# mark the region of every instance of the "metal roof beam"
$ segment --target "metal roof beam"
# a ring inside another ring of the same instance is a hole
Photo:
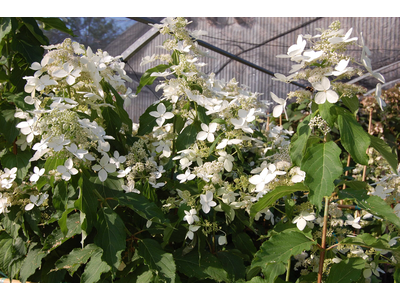
[[[243,64],[253,68],[259,71],[267,74],[271,76],[274,76],[274,72],[268,70],[250,62],[222,49],[214,46],[206,42],[197,39],[196,42],[200,45],[215,52],[230,58]],[[137,17],[130,17],[130,19],[146,24],[150,25],[152,24],[156,24],[159,23],[149,18]],[[296,82],[289,82],[289,83],[304,89],[307,87],[303,85]]]

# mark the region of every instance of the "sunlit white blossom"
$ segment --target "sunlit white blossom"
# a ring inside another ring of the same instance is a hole
[[[293,219],[292,223],[296,225],[299,230],[303,231],[308,222],[315,220],[315,213],[311,213],[306,211],[302,211],[299,216],[297,216]]]
[[[110,159],[108,155],[105,153],[101,159],[100,158],[99,164],[92,166],[92,169],[97,172],[98,172],[98,176],[101,182],[103,182],[107,179],[108,175],[108,173],[111,173],[116,172],[116,168],[115,164],[110,163]]]
[[[209,125],[202,123],[201,125],[202,131],[198,132],[196,139],[199,140],[206,140],[206,138],[208,142],[213,142],[215,138],[214,135],[218,125],[217,123],[210,123]]]
[[[79,172],[78,171],[77,169],[73,167],[73,162],[71,158],[69,158],[65,161],[64,165],[61,165],[57,166],[57,171],[60,173],[63,180],[67,181],[71,179],[71,175],[75,175]]]
[[[44,174],[45,170],[44,168],[40,169],[39,169],[36,165],[33,170],[34,174],[32,176],[31,174],[30,180],[31,182],[36,183],[43,174]]]
[[[213,193],[210,191],[206,191],[208,192],[204,195],[200,195],[200,202],[202,206],[202,211],[203,209],[204,213],[208,213],[210,211],[211,207],[214,207],[218,204],[214,201],[213,200]]]
[[[337,102],[339,98],[338,94],[334,91],[330,89],[331,84],[330,83],[329,79],[327,77],[323,77],[320,82],[314,83],[313,82],[313,87],[318,91],[316,95],[315,96],[315,101],[317,104],[321,104],[325,103],[326,100],[331,103],[335,103]]]
[[[157,111],[151,111],[149,114],[154,117],[157,118],[156,121],[158,125],[158,126],[162,126],[164,123],[166,119],[170,119],[174,117],[174,114],[171,112],[167,112],[166,109],[165,105],[162,103],[160,103],[157,107]]]
[[[187,221],[189,225],[193,224],[194,222],[198,222],[199,220],[198,216],[197,215],[197,211],[194,209],[190,209],[190,211],[188,211],[184,210],[185,216],[183,217],[183,221]]]
[[[183,183],[187,181],[193,180],[196,176],[195,174],[191,174],[189,167],[185,172],[186,173],[177,175],[177,179],[180,180],[180,183]]]

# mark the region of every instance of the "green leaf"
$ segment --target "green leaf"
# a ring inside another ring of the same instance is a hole
[[[12,26],[11,18],[9,17],[1,17],[0,20],[0,41],[8,34],[11,32]]]
[[[330,127],[333,127],[334,125],[335,119],[336,121],[337,116],[331,108],[337,106],[327,101],[325,103],[321,104],[318,105],[319,111],[322,118],[327,122]]]
[[[107,134],[112,136],[116,138],[118,134],[122,125],[122,121],[121,121],[120,117],[113,108],[109,107],[105,107],[104,109],[103,107],[102,115],[105,122],[107,133]]]
[[[292,141],[290,145],[289,151],[291,159],[296,166],[300,166],[301,164],[301,160],[306,152],[306,148],[307,142],[311,134],[311,128],[309,127],[309,123],[312,116],[310,115],[309,115],[298,125],[296,135],[294,136]]]
[[[0,127],[2,130],[2,132],[8,143],[13,143],[15,139],[19,134],[20,132],[18,128],[16,128],[16,125],[20,122],[18,119],[14,118],[15,110],[16,109],[4,110],[2,109],[0,112]]]
[[[262,268],[262,271],[265,277],[266,282],[269,283],[274,283],[276,279],[278,276],[283,274],[286,273],[286,267],[285,263],[281,262],[277,262],[279,263],[267,263],[266,267]]]
[[[378,196],[371,196],[367,195],[367,190],[356,190],[349,188],[344,189],[346,190],[341,190],[338,194],[340,199],[354,199],[360,208],[366,210],[370,213],[374,215],[378,216],[390,222],[396,226],[396,227],[400,228],[400,218],[395,214],[393,209],[387,204],[385,200],[384,200]]]
[[[253,217],[260,211],[266,208],[271,206],[279,199],[283,197],[299,191],[307,191],[309,190],[307,186],[300,182],[295,184],[291,186],[279,186],[277,187],[273,190],[269,192],[259,199],[255,204],[251,206],[250,213],[251,220],[255,218]]]
[[[201,258],[199,257],[199,253],[195,251],[192,251],[188,254],[183,256],[181,251],[179,251],[174,254],[175,263],[176,261],[177,271],[180,272],[193,279],[195,278],[201,280],[205,279],[210,278],[218,282],[224,282],[229,281],[227,272],[223,269],[221,263],[217,260],[215,256],[208,252],[201,253]]]
[[[342,174],[343,168],[340,159],[341,149],[333,142],[332,141],[325,143],[311,146],[307,151],[301,163],[301,169],[306,173],[306,177],[304,183],[310,190],[309,197],[310,202],[320,210],[322,207],[322,203],[323,197],[331,195],[335,188],[334,181],[336,179]]]
[[[116,109],[120,119],[121,119],[121,121],[127,125],[129,129],[128,132],[130,135],[132,132],[132,121],[129,116],[129,115],[125,109],[124,108],[124,101],[120,95],[114,88],[110,83],[106,82],[106,85],[107,83],[109,89],[111,90],[116,100]]]
[[[14,167],[17,167],[17,177],[16,182],[21,183],[28,172],[29,169],[31,164],[29,160],[32,158],[31,152],[27,150],[27,151],[20,152],[20,151],[15,154],[11,152],[9,152],[2,156],[1,161],[3,168],[8,168],[10,169]]]
[[[35,248],[37,249],[30,250],[22,265],[20,272],[20,277],[22,282],[25,282],[31,275],[35,273],[36,269],[40,268],[42,259],[48,254],[48,252],[38,248]]]
[[[178,136],[176,140],[176,150],[179,151],[186,149],[196,141],[197,134],[199,130],[198,128],[198,124],[197,123],[193,123],[193,124],[187,126]]]
[[[368,233],[362,233],[364,234],[360,234],[355,237],[347,237],[340,241],[340,244],[347,245],[357,245],[369,248],[374,247],[372,248],[377,248],[385,250],[390,250],[391,248],[388,242],[388,241],[383,238],[379,237],[378,238]]]
[[[246,272],[246,268],[244,264],[243,259],[232,251],[227,250],[229,251],[221,251],[217,253],[217,256],[222,266],[227,273],[229,278],[230,282],[235,282],[240,279],[245,279]]]
[[[165,216],[161,209],[153,202],[148,199],[140,194],[132,193],[120,193],[117,198],[120,205],[128,207],[147,220],[150,220],[154,218],[158,218],[162,223],[169,223],[169,220],[165,218]]]
[[[280,233],[273,236],[262,244],[259,251],[256,254],[252,262],[251,267],[259,267],[264,268],[270,263],[275,263],[282,262],[286,263],[291,256],[299,254],[302,252],[311,248],[311,246],[316,244],[316,241],[312,241],[301,232],[299,231],[284,231]]]
[[[66,241],[70,239],[72,237],[81,233],[80,213],[75,213],[73,214],[68,216],[66,224],[68,229],[67,233],[65,236],[64,234],[60,228],[58,228],[54,229],[52,233],[47,237],[44,243],[43,250],[49,250],[48,252],[52,251],[53,250],[60,246]]]
[[[371,147],[372,147],[376,150],[384,157],[391,167],[395,174],[397,174],[398,162],[397,156],[387,144],[381,139],[377,137],[370,135],[369,135],[371,142]]]
[[[35,19],[43,23],[43,29],[46,30],[56,29],[57,30],[68,34],[72,36],[72,37],[76,37],[71,29],[69,29],[66,25],[60,18],[52,17],[35,17]]]
[[[368,156],[366,153],[371,141],[369,135],[356,120],[353,114],[352,114],[345,109],[340,107],[335,107],[338,114],[338,118],[337,121],[340,133],[341,143],[346,150],[357,163],[364,165],[368,165]]]
[[[107,263],[102,260],[102,257],[103,253],[101,248],[99,248],[91,257],[89,262],[87,263],[84,271],[81,278],[81,283],[94,283],[99,281],[101,276],[101,274],[108,272],[111,268]]]
[[[0,233],[0,270],[1,270],[8,273],[8,270],[11,263],[14,258],[13,253],[13,238],[5,232]]]
[[[84,220],[82,220],[82,229],[85,233],[89,233],[93,225],[97,221],[97,217],[98,197],[94,194],[95,186],[83,173],[80,179],[79,178],[80,195],[77,201],[76,200],[74,206],[84,214]]]
[[[388,221],[393,224],[398,228],[400,229],[400,218],[395,214],[393,209],[387,204],[387,202],[378,196],[371,196],[363,200],[356,200],[357,203],[359,207],[367,211],[372,214],[380,217]]]
[[[356,94],[351,97],[345,97],[341,96],[340,98],[345,106],[353,113],[355,113],[359,108],[359,104],[360,106],[359,100]]]
[[[143,87],[147,85],[151,85],[157,77],[155,77],[150,75],[154,72],[163,72],[170,67],[169,65],[161,64],[153,68],[147,70],[142,76],[139,84],[136,91],[136,94],[140,94],[139,93]]]
[[[98,211],[98,223],[96,224],[97,234],[94,240],[95,244],[103,249],[103,254],[102,259],[106,262],[116,271],[121,263],[121,253],[125,250],[126,246],[126,238],[125,227],[124,223],[117,213],[106,207]]]
[[[357,257],[353,258],[343,259],[340,263],[332,265],[329,275],[326,281],[328,283],[353,283],[358,281],[361,277],[362,271],[365,267],[365,263],[364,259]]]
[[[47,38],[39,27],[37,23],[34,18],[30,17],[23,17],[21,19],[24,25],[27,27],[31,34],[33,36],[36,38],[40,45],[48,45],[49,41],[48,38]]]
[[[99,250],[99,247],[94,244],[88,244],[85,248],[81,249],[82,248],[76,248],[72,250],[69,254],[64,255],[59,259],[55,263],[56,270],[66,269],[69,273],[72,276],[82,264],[85,264],[94,253]]]
[[[242,253],[248,255],[251,259],[257,251],[256,247],[255,247],[253,242],[249,235],[244,232],[240,232],[238,233],[233,235],[232,238],[233,244],[235,245],[236,249],[240,250]]]
[[[150,269],[156,271],[156,273],[167,281],[172,283],[175,282],[176,271],[176,267],[174,259],[171,253],[166,252],[163,250],[158,242],[152,239],[144,239],[139,242],[138,252],[140,256],[144,259],[146,265],[148,265]]]

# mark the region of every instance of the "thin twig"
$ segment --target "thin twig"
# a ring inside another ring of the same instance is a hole
[[[322,283],[322,276],[324,263],[324,259],[326,250],[326,240],[327,226],[328,216],[329,198],[326,197],[325,200],[324,219],[322,236],[321,249],[322,247],[321,251],[319,264],[318,279],[318,283]]]

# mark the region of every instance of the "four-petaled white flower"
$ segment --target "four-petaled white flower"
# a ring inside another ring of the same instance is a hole
[[[87,155],[88,153],[88,151],[87,150],[79,149],[75,143],[73,143],[69,146],[64,147],[71,153],[75,156],[80,159],[83,159],[86,153]]]
[[[202,226],[196,225],[189,225],[189,231],[187,233],[185,238],[190,238],[188,239],[193,240],[194,235],[194,231],[195,232]]]
[[[302,231],[305,227],[306,226],[308,221],[312,221],[315,220],[315,213],[310,213],[306,211],[302,211],[299,216],[295,217],[292,222],[294,224],[296,224],[297,228]]]
[[[158,126],[162,126],[164,123],[166,119],[170,119],[174,117],[174,114],[171,112],[167,112],[166,109],[165,105],[162,103],[160,103],[157,107],[157,111],[151,111],[149,114],[154,117],[157,118],[156,121],[158,125]]]
[[[336,65],[335,70],[330,73],[324,75],[327,76],[333,75],[335,76],[339,76],[344,73],[352,71],[354,69],[351,67],[347,67],[348,64],[350,60],[345,60],[343,59]]]
[[[295,167],[290,171],[296,174],[291,178],[291,181],[295,183],[296,183],[304,181],[306,175],[307,174],[298,167]]]
[[[202,205],[202,211],[203,209],[204,213],[208,213],[210,211],[211,207],[214,207],[218,204],[214,201],[213,200],[213,193],[210,191],[206,191],[208,192],[204,195],[200,195],[200,202]]]
[[[99,164],[92,166],[92,169],[97,172],[98,172],[98,176],[101,182],[103,182],[107,179],[108,175],[108,173],[111,173],[116,172],[116,168],[115,164],[110,163],[110,159],[107,153],[106,155],[106,152],[100,160]]]
[[[207,141],[212,142],[215,140],[214,133],[216,131],[218,124],[216,123],[211,123],[208,125],[207,125],[203,123],[202,122],[201,127],[203,131],[198,132],[196,139],[202,141],[207,139]]]
[[[298,35],[297,42],[297,43],[293,45],[288,48],[287,54],[283,54],[275,56],[277,57],[280,58],[291,58],[292,60],[297,56],[301,55],[306,45],[306,40],[303,40],[302,35]]]
[[[39,206],[47,199],[49,195],[46,193],[45,193],[40,196],[31,195],[30,198],[31,203],[30,203],[25,206],[25,210],[28,211],[33,209],[35,205],[36,206]]]
[[[231,172],[233,167],[234,157],[226,152],[227,151],[218,151],[218,155],[220,156],[218,159],[218,161],[223,162],[225,170],[228,172]]]
[[[118,170],[118,174],[117,176],[118,178],[122,178],[124,177],[128,175],[126,174],[129,174],[132,169],[131,167],[127,167],[126,169],[122,169]]]
[[[53,72],[52,75],[53,77],[58,78],[65,78],[66,76],[66,81],[69,85],[73,85],[75,83],[76,79],[76,78],[80,76],[81,69],[78,68],[74,69],[74,67],[68,63],[63,64],[63,68]]]
[[[190,171],[189,167],[184,174],[181,174],[177,175],[177,179],[180,180],[180,183],[184,183],[185,181],[189,181],[194,179],[196,176],[195,174],[191,174]]]
[[[283,175],[287,173],[283,171],[276,170],[276,166],[274,164],[270,164],[267,168],[266,166],[259,175],[255,175],[249,178],[249,182],[256,186],[255,192],[260,192],[264,190],[266,184],[267,184],[273,180],[278,175]]]
[[[340,37],[333,37],[328,39],[328,41],[332,44],[342,43],[346,43],[357,40],[358,39],[357,37],[349,38],[352,32],[353,28],[350,28],[345,35],[346,36]]]
[[[248,122],[252,122],[255,118],[254,114],[256,109],[252,108],[248,111],[243,109],[239,109],[238,113],[239,119],[233,118],[230,119],[231,123],[235,126],[235,129],[241,129],[245,132],[249,133],[253,133],[253,130],[248,126]]]
[[[111,163],[115,164],[117,168],[120,168],[120,164],[125,162],[126,161],[126,157],[124,156],[120,156],[118,151],[114,151],[114,157],[110,158],[110,163]]]
[[[185,214],[184,218],[183,216],[183,221],[187,221],[189,225],[193,224],[196,220],[197,223],[199,220],[198,216],[197,215],[197,211],[194,209],[190,209],[190,211],[188,211],[184,210]]]
[[[35,116],[34,118],[18,123],[16,127],[19,128],[20,128],[22,134],[26,135],[27,136],[26,139],[27,143],[31,143],[35,135],[39,135],[39,131],[35,129],[35,127],[37,119]]]
[[[40,176],[42,176],[44,174],[45,170],[44,168],[40,169],[36,166],[35,166],[33,170],[34,174],[30,176],[30,181],[35,183],[39,180]]]
[[[3,196],[1,192],[0,193],[0,214],[4,212],[6,213],[10,212],[8,211],[8,207],[12,206],[8,202],[8,198],[4,197]]]
[[[278,118],[284,111],[286,119],[288,119],[285,107],[286,105],[287,100],[285,99],[280,98],[272,92],[270,92],[270,94],[272,98],[275,102],[279,104],[280,105],[276,105],[273,110],[273,116],[276,118]]]
[[[375,189],[375,191],[370,194],[373,195],[378,196],[384,200],[394,189],[392,188],[389,189],[384,187],[380,184],[378,184]]]
[[[326,100],[331,103],[335,103],[337,102],[339,98],[338,94],[334,91],[330,89],[330,82],[328,78],[327,77],[323,77],[320,82],[314,83],[313,82],[313,86],[318,92],[315,96],[315,101],[317,104],[321,104],[325,103]]]
[[[53,148],[53,150],[57,152],[57,151],[61,151],[66,144],[67,146],[70,142],[70,140],[66,139],[65,139],[63,135],[52,138],[48,143],[48,147]]]
[[[75,175],[79,172],[78,171],[77,169],[73,167],[73,163],[72,158],[68,158],[65,162],[64,165],[61,165],[57,166],[57,171],[63,175],[61,176],[63,180],[67,181],[71,179],[71,175]]]
[[[35,77],[39,77],[44,71],[44,67],[48,64],[52,63],[55,60],[49,56],[46,55],[41,61],[41,63],[36,62],[32,63],[30,69],[34,70],[36,71],[34,75]]]
[[[15,167],[11,168],[13,169],[4,168],[4,175],[3,173],[0,177],[0,187],[5,189],[9,189],[12,185],[12,184],[16,177],[17,168]]]
[[[122,185],[122,187],[126,193],[132,193],[130,192],[140,194],[140,191],[139,190],[135,188],[135,182],[130,182],[129,185]]]
[[[360,226],[359,222],[361,218],[361,217],[354,218],[352,215],[349,214],[345,217],[347,217],[347,220],[345,222],[346,225],[349,225],[353,227],[354,228],[359,229],[361,228],[361,224]]]

